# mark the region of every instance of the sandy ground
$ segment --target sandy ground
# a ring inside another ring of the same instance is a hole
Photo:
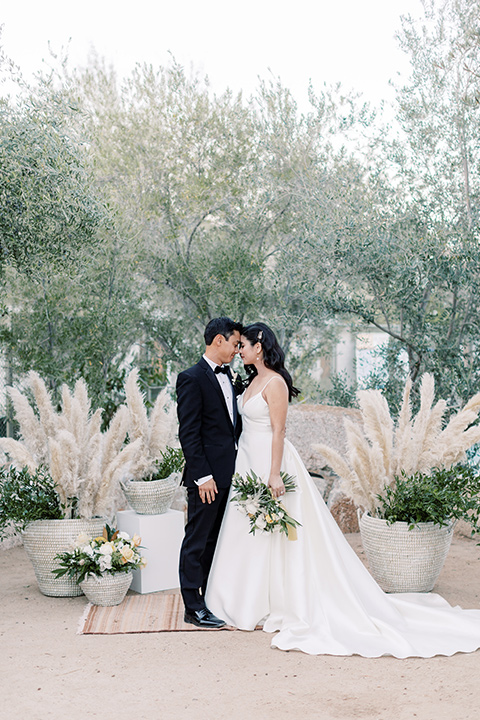
[[[5,720],[83,719],[90,718],[150,720],[194,718],[198,720],[274,719],[320,718],[326,720],[365,718],[369,720],[468,720],[479,717],[480,683],[480,652],[444,658],[399,660],[391,658],[367,659],[358,657],[308,656],[298,652],[271,650],[269,636],[262,632],[205,632],[96,636],[76,635],[77,625],[86,603],[85,598],[48,598],[39,593],[32,568],[20,546],[0,553],[0,719]],[[455,537],[445,566],[435,589],[452,603],[467,607],[480,607],[480,548],[470,539]],[[351,534],[346,537],[362,558],[360,536]]]

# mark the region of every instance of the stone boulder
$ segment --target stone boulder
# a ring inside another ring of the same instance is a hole
[[[323,405],[298,404],[290,406],[287,421],[287,438],[294,444],[309,472],[321,475],[323,470],[326,466],[326,461],[312,446],[319,443],[327,444],[343,455],[346,450],[346,436],[344,426],[344,419],[348,418],[354,422],[361,423],[361,417],[360,410]]]
[[[353,500],[347,497],[336,485],[330,493],[327,499],[327,506],[343,533],[359,532],[359,528],[357,511],[357,507]]]

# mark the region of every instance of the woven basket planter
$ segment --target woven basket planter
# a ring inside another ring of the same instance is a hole
[[[126,497],[132,509],[139,514],[148,515],[163,514],[169,509],[180,481],[181,474],[176,472],[166,478],[158,480],[148,481],[134,481],[130,480],[122,483],[122,487]]]
[[[398,522],[388,525],[385,520],[374,518],[364,512],[359,522],[362,543],[367,557],[372,576],[385,592],[428,592],[432,590],[442,569],[452,541],[454,521],[443,527],[433,523],[421,523],[410,531],[408,522]]]
[[[80,584],[81,589],[89,601],[93,604],[103,606],[112,606],[120,604],[123,600],[131,584],[133,577],[132,571],[128,572],[120,572],[113,574],[106,574],[100,577],[96,576],[89,576],[84,580]]]
[[[59,553],[69,550],[79,534],[83,532],[95,537],[102,534],[105,522],[103,518],[95,518],[93,519],[72,519],[38,520],[28,524],[22,534],[24,547],[27,555],[32,563],[40,590],[44,595],[58,597],[71,597],[81,595],[82,591],[78,584],[71,578],[65,577],[56,578],[52,572],[58,565],[58,561],[54,557]]]

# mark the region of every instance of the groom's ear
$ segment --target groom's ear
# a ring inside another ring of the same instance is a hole
[[[209,346],[207,347],[211,347],[220,345],[223,337],[220,333],[213,337],[213,338]]]

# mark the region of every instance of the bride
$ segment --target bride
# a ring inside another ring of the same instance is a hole
[[[427,657],[473,651],[480,647],[480,610],[465,610],[451,606],[437,594],[385,594],[375,582],[344,537],[327,508],[294,447],[284,436],[288,401],[299,393],[284,365],[284,354],[270,328],[262,323],[256,323],[243,329],[240,354],[250,376],[250,383],[237,401],[243,422],[235,470],[244,477],[251,469],[268,484],[276,497],[281,496],[287,512],[301,524],[297,529],[298,539],[292,542],[282,533],[249,533],[249,520],[233,503],[228,502],[207,587],[206,600],[211,611],[232,626],[245,630],[253,630],[260,624],[266,632],[275,633],[271,646],[284,650],[297,649],[309,654],[360,655],[371,658],[389,654],[399,658],[414,656]],[[295,477],[296,491],[284,494],[281,470]]]

